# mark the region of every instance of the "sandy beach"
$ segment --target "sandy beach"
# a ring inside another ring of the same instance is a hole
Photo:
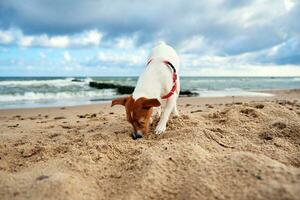
[[[168,123],[167,131],[161,135],[155,135],[151,131],[148,137],[134,141],[130,136],[132,128],[125,118],[124,108],[120,106],[112,107],[108,104],[68,107],[0,110],[0,200],[24,199],[188,199],[300,199],[300,90],[273,90],[274,97],[180,98],[178,104],[181,117],[171,117]],[[152,127],[153,131],[157,118]]]

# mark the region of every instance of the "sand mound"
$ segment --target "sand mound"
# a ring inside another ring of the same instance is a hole
[[[2,126],[2,132],[8,133],[1,136],[3,141],[0,145],[0,199],[299,199],[300,187],[300,118],[297,112],[297,105],[283,105],[273,102],[248,103],[229,104],[222,106],[213,106],[203,111],[191,112],[180,117],[170,119],[166,133],[159,136],[150,133],[149,137],[134,141],[130,138],[131,127],[126,121],[122,110],[116,112],[90,113],[74,117],[59,119],[64,121],[57,121],[50,117],[42,123],[35,122],[35,129],[26,125],[26,120],[17,127]],[[16,122],[12,118],[7,120],[7,126]],[[186,108],[181,105],[181,112]]]

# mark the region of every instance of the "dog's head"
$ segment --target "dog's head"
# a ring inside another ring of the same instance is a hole
[[[131,123],[133,127],[134,131],[132,135],[133,139],[141,138],[142,136],[147,134],[148,132],[150,120],[153,111],[152,107],[157,107],[161,105],[158,99],[150,99],[142,97],[135,100],[130,96],[128,97],[119,98],[112,100],[111,106],[117,105],[121,105],[125,106],[127,118],[127,121]]]

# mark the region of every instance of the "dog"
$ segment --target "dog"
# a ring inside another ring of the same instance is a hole
[[[143,136],[148,134],[149,126],[152,121],[153,108],[156,108],[156,112],[160,119],[155,130],[156,135],[164,132],[170,115],[172,112],[175,116],[179,116],[177,108],[177,101],[180,90],[180,84],[178,75],[180,63],[178,56],[173,48],[163,42],[159,42],[152,50],[149,56],[144,72],[140,75],[135,88],[131,96],[114,99],[113,98],[111,106],[120,105],[125,106],[127,121],[132,124],[134,131],[131,138],[135,139],[142,138]],[[166,100],[166,105],[163,113],[161,115],[161,104],[162,100]]]

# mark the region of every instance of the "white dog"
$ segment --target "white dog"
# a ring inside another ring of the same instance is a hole
[[[126,109],[127,119],[132,125],[134,129],[133,135],[133,139],[141,138],[143,135],[148,133],[149,124],[152,119],[153,107],[157,107],[157,112],[160,117],[160,120],[155,130],[155,134],[162,134],[166,129],[166,125],[172,111],[176,115],[178,115],[176,102],[179,95],[180,88],[178,72],[180,63],[178,56],[172,47],[169,46],[162,42],[161,42],[153,48],[144,71],[139,78],[135,90],[131,96],[115,99],[112,102],[112,106],[117,105],[124,105]],[[163,99],[167,100],[165,109],[162,115],[160,115],[161,111],[161,102]]]

